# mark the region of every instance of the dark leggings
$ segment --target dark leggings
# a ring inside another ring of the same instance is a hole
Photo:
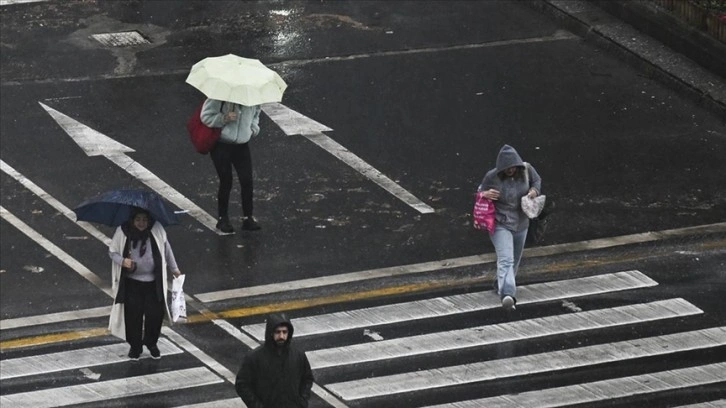
[[[126,278],[125,285],[125,302],[124,311],[126,338],[132,349],[141,351],[143,345],[156,346],[160,333],[165,310],[164,302],[158,299],[156,288],[156,282],[143,282],[128,278]]]
[[[242,210],[245,217],[253,215],[253,189],[252,164],[250,151],[248,143],[240,144],[231,144],[218,142],[210,153],[213,162],[220,181],[218,192],[218,213],[219,217],[228,217],[229,200],[233,182],[232,166],[236,171],[241,189],[241,194]]]

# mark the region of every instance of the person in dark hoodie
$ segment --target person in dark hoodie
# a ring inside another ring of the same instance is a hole
[[[254,350],[246,354],[237,375],[235,385],[236,391],[248,408],[308,408],[308,402],[314,379],[309,362],[304,352],[291,345],[294,329],[292,324],[285,314],[269,314],[266,320],[265,343]]]
[[[501,299],[503,308],[514,311],[516,302],[516,276],[524,247],[529,225],[529,219],[521,208],[521,199],[525,194],[533,198],[540,194],[541,188],[541,178],[533,166],[524,162],[514,148],[505,144],[499,151],[496,162],[496,167],[487,172],[478,188],[478,192],[482,192],[485,198],[495,201],[496,223],[494,233],[490,235],[497,257],[497,272],[495,288]]]

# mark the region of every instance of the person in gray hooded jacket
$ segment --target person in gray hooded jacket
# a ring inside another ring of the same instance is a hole
[[[289,319],[283,314],[270,314],[266,321],[265,343],[247,354],[244,358],[236,378],[235,387],[238,394],[246,405],[250,408],[308,408],[308,402],[314,379],[310,364],[304,352],[298,349],[291,344],[294,328]]]
[[[505,144],[499,151],[496,162],[496,167],[487,172],[478,188],[478,192],[483,192],[484,197],[495,202],[496,224],[494,232],[490,236],[497,255],[497,268],[496,289],[502,301],[502,306],[508,310],[514,310],[516,302],[516,276],[524,247],[530,220],[521,209],[521,199],[525,194],[533,198],[540,194],[541,188],[541,178],[533,166],[524,162],[514,148]]]

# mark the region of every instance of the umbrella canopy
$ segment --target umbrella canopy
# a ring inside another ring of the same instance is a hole
[[[159,195],[151,191],[135,190],[112,190],[85,201],[73,210],[76,215],[78,221],[94,222],[112,226],[118,226],[129,220],[133,207],[138,207],[149,211],[151,217],[165,226],[177,224],[178,220],[176,214],[168,209]]]
[[[224,56],[204,58],[193,66],[187,78],[186,82],[198,89],[209,98],[251,106],[274,102],[280,102],[287,85],[276,72],[268,68],[257,59],[250,59],[230,54]]]

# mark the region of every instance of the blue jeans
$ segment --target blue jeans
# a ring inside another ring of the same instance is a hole
[[[518,232],[514,232],[501,226],[497,225],[494,232],[490,237],[495,249],[497,257],[497,274],[498,290],[500,297],[511,296],[516,299],[516,283],[515,279],[524,247],[527,234],[527,229]]]

